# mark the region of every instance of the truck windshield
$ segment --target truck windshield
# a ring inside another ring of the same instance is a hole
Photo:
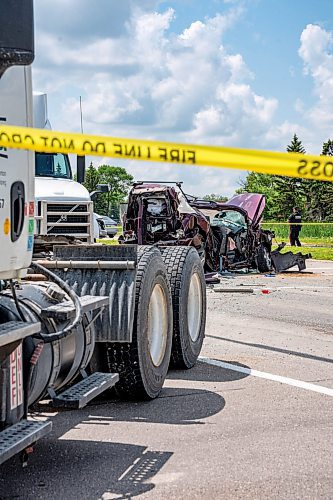
[[[35,153],[35,174],[36,176],[67,179],[72,179],[72,174],[69,161],[68,156],[60,153]]]

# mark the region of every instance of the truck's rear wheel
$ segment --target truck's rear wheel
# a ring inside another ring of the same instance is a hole
[[[152,399],[157,397],[163,385],[167,372],[170,360],[172,337],[172,306],[170,288],[165,267],[159,251],[153,247],[141,247],[138,252],[138,264],[136,286],[136,299],[132,343],[109,344],[108,353],[108,363],[111,370],[119,373],[120,379],[115,388],[118,395],[124,398],[135,399]]]
[[[192,367],[195,363],[200,353],[204,337],[206,318],[206,288],[202,264],[199,256],[196,250],[192,247],[162,247],[161,251],[163,259],[166,265],[171,287],[174,321],[171,360],[171,366],[175,368],[187,369]]]

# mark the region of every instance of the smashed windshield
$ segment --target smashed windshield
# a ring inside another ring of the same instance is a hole
[[[67,179],[71,179],[72,175],[69,161],[68,156],[60,153],[35,153],[35,176],[58,178]]]
[[[216,214],[212,222],[212,225],[219,226],[223,225],[230,229],[234,232],[238,230],[243,229],[246,225],[245,217],[240,213],[236,211],[231,211],[222,211]]]
[[[165,217],[169,215],[168,213],[168,209],[167,202],[165,196],[159,196],[161,197],[156,197],[152,198],[148,197],[144,199],[144,205],[145,203],[147,213],[151,215],[151,216],[160,217]]]

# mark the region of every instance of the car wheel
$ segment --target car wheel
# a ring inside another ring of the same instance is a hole
[[[270,253],[268,249],[265,245],[261,244],[258,249],[257,254],[257,266],[258,270],[262,273],[271,271],[272,269],[272,262]]]
[[[153,247],[138,247],[138,257],[133,334],[131,343],[109,345],[108,352],[108,363],[111,370],[119,373],[119,381],[114,388],[119,397],[130,399],[152,399],[158,396],[165,379],[170,361],[173,322],[171,293],[165,266],[161,257],[159,250]]]
[[[195,363],[200,353],[204,337],[206,318],[206,288],[203,267],[199,256],[196,250],[192,247],[161,247],[162,257],[166,265],[168,276],[170,281],[173,306],[173,314],[174,318],[173,329],[173,335],[171,359],[171,366],[174,368],[185,369],[191,368]]]

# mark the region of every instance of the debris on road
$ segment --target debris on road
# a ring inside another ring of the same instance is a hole
[[[226,293],[254,293],[254,289],[241,286],[240,286],[236,288],[234,287],[224,287],[218,288],[214,287],[213,289],[215,292]]]
[[[279,253],[285,247],[285,243],[278,244],[278,248],[271,252],[271,257],[274,268],[277,273],[284,271],[298,265],[299,272],[306,269],[306,262],[305,264],[306,259],[309,259],[313,256],[310,254],[303,254],[299,252],[295,254],[290,251],[285,253]]]

